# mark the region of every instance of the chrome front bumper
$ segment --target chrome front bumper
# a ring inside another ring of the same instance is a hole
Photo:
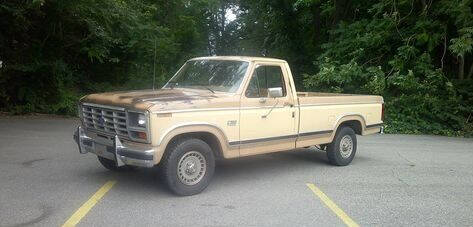
[[[126,165],[129,165],[145,167],[154,167],[154,149],[147,147],[133,147],[129,145],[125,146],[116,134],[112,141],[101,141],[92,138],[86,135],[85,130],[79,125],[75,132],[73,137],[79,148],[79,152],[82,154],[85,154],[89,152],[108,159],[115,161],[118,167]]]

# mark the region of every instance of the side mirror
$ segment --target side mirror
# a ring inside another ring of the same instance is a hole
[[[276,98],[281,97],[283,96],[283,92],[282,87],[276,87],[274,88],[268,88],[268,97],[272,98]]]

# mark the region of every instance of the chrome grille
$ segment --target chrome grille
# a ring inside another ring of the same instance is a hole
[[[93,106],[84,104],[81,109],[83,122],[86,127],[90,129],[95,129],[95,130],[119,135],[129,137],[127,126],[127,118],[126,114],[124,110],[117,110],[112,107],[100,106]]]

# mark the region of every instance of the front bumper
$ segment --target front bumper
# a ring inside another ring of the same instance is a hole
[[[108,159],[115,161],[118,167],[126,165],[140,166],[143,167],[153,167],[155,162],[154,161],[154,156],[155,150],[150,147],[141,147],[128,145],[124,145],[117,135],[111,140],[101,140],[92,138],[87,135],[82,127],[78,126],[75,132],[73,137],[79,148],[79,152],[82,154],[85,154],[89,152]]]

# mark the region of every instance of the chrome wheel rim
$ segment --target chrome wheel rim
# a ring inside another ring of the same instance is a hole
[[[177,170],[177,174],[179,179],[183,184],[188,185],[194,185],[200,182],[200,181],[204,176],[206,172],[206,160],[204,156],[200,153],[196,151],[189,151],[182,156],[178,163]]]
[[[343,136],[340,142],[340,153],[343,159],[344,158],[349,158],[351,155],[353,151],[353,141],[351,137],[352,136],[346,135],[344,136]]]

